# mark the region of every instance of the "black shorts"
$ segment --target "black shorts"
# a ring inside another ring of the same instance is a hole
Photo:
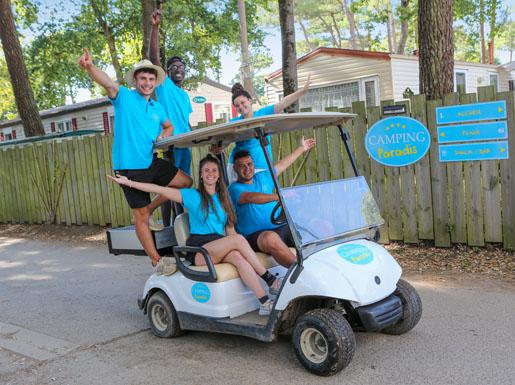
[[[224,237],[223,235],[215,233],[210,234],[190,234],[190,236],[186,242],[186,246],[194,246],[199,247],[204,245],[208,243]],[[196,253],[187,253],[186,259],[195,265],[195,257]]]
[[[276,228],[268,230],[261,230],[253,233],[247,236],[246,238],[254,251],[259,252],[264,252],[259,249],[257,242],[258,238],[263,232],[268,231],[276,232],[279,236],[288,247],[296,247],[290,230],[287,224]]]
[[[119,174],[125,176],[131,180],[138,182],[153,183],[162,186],[168,186],[176,175],[178,169],[166,160],[154,157],[149,168],[145,169],[115,170],[115,174]],[[150,202],[150,194],[124,185],[121,185],[122,188],[129,206],[133,209],[141,208],[147,206]]]

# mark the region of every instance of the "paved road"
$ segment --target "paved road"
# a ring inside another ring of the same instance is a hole
[[[150,271],[146,258],[130,256],[111,256],[102,247],[42,242],[0,237],[0,384],[20,385],[171,384],[350,384],[482,384],[515,384],[515,288],[494,282],[478,282],[471,277],[456,279],[449,277],[407,276],[422,295],[424,314],[420,323],[412,332],[400,337],[363,333],[357,334],[357,350],[352,363],[341,374],[328,378],[319,378],[308,373],[298,364],[287,338],[268,344],[240,337],[203,333],[189,333],[175,340],[164,340],[151,336],[146,319],[136,306],[136,300]]]

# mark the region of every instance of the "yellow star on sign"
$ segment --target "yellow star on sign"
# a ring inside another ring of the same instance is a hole
[[[501,153],[505,152],[505,148],[503,147],[501,147],[500,150]]]
[[[397,127],[400,127],[400,123],[397,123]]]
[[[402,128],[406,128],[406,124],[405,126],[403,123]]]
[[[502,107],[498,107],[498,111],[499,113],[503,112],[503,111]]]
[[[442,137],[446,136],[445,135],[445,133],[443,132],[439,135]]]
[[[389,127],[392,127],[393,129],[394,125],[393,123],[389,125],[391,126]]]

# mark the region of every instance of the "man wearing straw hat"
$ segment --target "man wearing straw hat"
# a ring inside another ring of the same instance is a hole
[[[87,49],[84,49],[84,54],[79,58],[78,63],[89,75],[93,80],[105,89],[114,107],[115,116],[114,139],[112,151],[113,170],[117,174],[124,175],[133,181],[152,183],[179,188],[192,186],[192,179],[173,166],[167,161],[154,156],[152,152],[154,143],[159,140],[172,134],[173,128],[162,106],[151,98],[156,86],[162,83],[166,77],[164,71],[147,60],[140,61],[127,73],[125,80],[129,86],[134,86],[133,90],[118,85],[104,72],[95,66]],[[157,265],[161,258],[155,247],[149,226],[149,220],[152,212],[167,199],[158,195],[152,202],[149,194],[133,189],[129,186],[122,186],[126,199],[134,214],[136,233],[146,253],[151,259],[153,267]]]
[[[254,163],[249,151],[240,149],[234,156],[234,169],[239,179],[230,185],[229,192],[237,215],[236,231],[245,236],[254,251],[271,254],[276,261],[283,266],[290,267],[296,260],[296,256],[288,248],[295,246],[291,233],[287,224],[278,226],[272,223],[270,218],[273,209],[278,201],[278,197],[274,190],[274,184],[269,170],[255,173]],[[277,176],[283,172],[289,167],[304,153],[312,149],[317,144],[314,138],[307,139],[303,137],[300,146],[274,166],[274,171]]]

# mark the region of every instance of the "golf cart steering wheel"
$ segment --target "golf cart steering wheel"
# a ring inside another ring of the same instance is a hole
[[[276,205],[274,207],[271,213],[270,218],[271,222],[275,225],[282,225],[286,223],[286,217],[284,211],[285,210],[281,210],[279,214],[278,213],[279,209],[283,209],[280,201],[278,201]]]

